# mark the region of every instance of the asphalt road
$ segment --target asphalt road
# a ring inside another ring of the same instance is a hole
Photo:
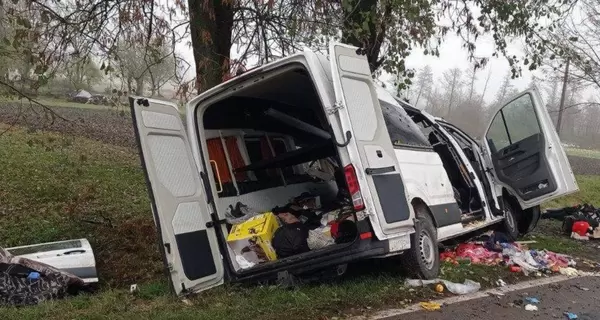
[[[537,320],[546,319],[568,319],[564,312],[571,312],[576,314],[579,320],[600,320],[600,277],[584,277],[509,293],[501,297],[487,297],[443,306],[439,311],[420,311],[399,316],[395,319],[426,320],[443,319],[455,320],[468,319],[533,319]],[[540,302],[537,306],[539,311],[525,311],[524,304],[520,306],[516,305],[527,296],[539,298]],[[586,291],[581,288],[590,289]]]

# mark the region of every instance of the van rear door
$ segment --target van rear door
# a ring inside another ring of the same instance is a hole
[[[348,151],[357,176],[366,209],[373,223],[380,226],[383,233],[379,238],[388,238],[399,232],[412,231],[414,213],[408,201],[398,163],[390,137],[386,127],[366,56],[357,53],[357,47],[336,43],[332,43],[329,50],[334,87],[338,110],[343,131],[352,135],[348,147]]]
[[[191,147],[177,106],[171,103],[139,97],[129,97],[133,121],[152,206],[156,226],[158,230],[160,245],[174,291],[178,294],[201,291],[222,284],[224,277],[224,269],[215,231],[211,221],[208,199],[203,186],[199,171],[194,160]]]
[[[529,208],[540,204],[545,201],[577,191],[578,187],[567,157],[555,128],[537,90],[531,89],[516,95],[506,104],[496,109],[486,131],[485,138],[482,143],[488,168],[492,169],[501,185],[507,188],[519,201],[522,208]]]

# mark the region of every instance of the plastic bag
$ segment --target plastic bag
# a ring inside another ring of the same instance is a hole
[[[327,234],[329,231],[329,226],[324,227],[309,231],[308,239],[307,240],[310,250],[314,250],[329,246],[335,243],[333,238]]]
[[[454,283],[446,280],[440,279],[427,280],[413,279],[405,279],[405,285],[411,287],[416,287],[434,284],[437,283],[442,282],[450,292],[456,294],[460,295],[473,293],[479,291],[481,287],[480,283],[467,279],[461,284],[459,283]]]

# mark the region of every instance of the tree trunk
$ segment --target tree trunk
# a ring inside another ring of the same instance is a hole
[[[140,95],[140,96],[144,94],[144,82],[143,78],[138,78],[140,79],[136,79],[136,95]]]
[[[188,0],[190,15],[190,29],[192,41],[192,45],[196,67],[196,88],[199,94],[217,85],[223,81],[224,74],[229,71],[229,63],[231,44],[231,34],[233,26],[233,19],[234,11],[230,1],[208,0]]]

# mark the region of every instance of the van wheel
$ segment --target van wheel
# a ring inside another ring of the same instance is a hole
[[[504,200],[504,215],[505,219],[503,221],[502,231],[507,235],[510,240],[515,241],[518,237],[520,233],[519,231],[518,224],[519,219],[518,214],[518,209],[510,201]]]
[[[411,247],[402,259],[406,271],[414,278],[427,279],[435,279],[438,275],[440,267],[440,260],[437,239],[437,231],[426,209],[422,207],[415,207],[415,212],[418,220],[415,226],[415,232],[411,237]]]

